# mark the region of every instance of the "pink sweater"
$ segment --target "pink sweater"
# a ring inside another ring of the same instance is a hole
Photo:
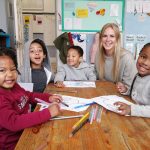
[[[45,110],[30,113],[29,108],[29,104],[35,103],[37,102],[33,99],[37,97],[46,101],[48,101],[50,94],[42,93],[34,93],[27,91],[26,91],[17,84],[16,83],[12,90],[8,90],[1,88],[0,89],[0,137],[0,150],[2,149],[3,150],[7,149],[8,150],[13,150],[22,133],[23,129],[48,121],[51,117],[51,116],[48,109],[43,109]]]

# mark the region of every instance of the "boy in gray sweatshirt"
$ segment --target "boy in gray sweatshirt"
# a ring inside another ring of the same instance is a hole
[[[62,87],[64,86],[63,81],[87,81],[85,80],[95,81],[96,79],[96,74],[94,70],[94,67],[90,65],[85,62],[82,61],[83,57],[83,49],[81,47],[77,46],[70,46],[67,52],[67,64],[61,65],[63,66],[58,67],[58,70],[54,80],[55,85],[58,87]]]

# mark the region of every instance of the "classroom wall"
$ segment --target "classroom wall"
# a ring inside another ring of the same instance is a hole
[[[145,43],[150,42],[150,35],[149,31],[150,19],[150,12],[148,13],[144,13],[145,9],[148,9],[146,6],[142,6],[145,1],[149,3],[150,4],[150,1],[150,0],[129,0],[125,0],[124,19],[124,28],[122,34],[121,32],[122,40],[122,47],[126,48],[127,50],[131,51],[131,52],[135,58],[135,61],[138,57],[139,51],[140,51],[142,47]],[[94,38],[94,34],[96,33],[84,33],[82,34],[86,34],[86,60],[89,64],[90,62],[90,51]],[[57,21],[56,19],[57,25],[57,36],[58,36],[62,33],[61,29],[60,18],[61,15],[62,16],[61,11],[61,4],[62,0],[57,0],[56,10],[57,12]],[[129,10],[132,5],[133,12],[129,12]],[[58,57],[58,65],[61,64]],[[58,12],[60,15],[58,17]],[[79,32],[77,32],[81,34],[83,33]],[[150,5],[149,6],[149,10],[150,10],[150,9]],[[138,11],[136,12],[133,11]]]
[[[79,33],[81,35],[81,39],[83,34],[83,38],[85,34],[86,38],[86,41],[85,39],[86,45],[85,52],[83,53],[86,53],[85,58],[84,60],[89,63],[90,63],[90,51],[94,40],[95,34],[97,32],[87,32],[89,33],[85,32],[72,32],[72,33],[77,34]],[[63,33],[62,28],[61,22],[62,20],[62,7],[61,3],[62,5],[62,0],[56,0],[56,25],[57,23],[56,32],[56,36],[58,36]],[[59,58],[59,53],[57,50],[57,65],[61,65],[62,63]],[[122,43],[123,45],[123,42]]]
[[[149,30],[150,22],[150,0],[136,0],[132,1],[130,0],[126,0],[125,19],[124,39],[124,47],[132,52],[136,60],[137,60],[139,53],[144,44],[150,42],[150,28]],[[148,12],[148,13],[146,12],[147,10]],[[147,3],[144,3],[145,2]]]
[[[6,0],[0,0],[0,29],[2,29],[6,32],[8,32],[8,28],[7,19],[6,4]]]

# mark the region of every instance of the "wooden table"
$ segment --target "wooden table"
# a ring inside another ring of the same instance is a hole
[[[69,138],[69,134],[73,125],[79,120],[79,118],[53,121],[49,121],[41,125],[36,126],[31,128],[25,129],[16,147],[16,150],[57,150],[55,149],[62,150],[146,150],[150,149],[150,119],[146,118],[134,117],[129,117],[121,116],[115,113],[108,111],[103,111],[100,124],[95,121],[91,124],[88,123],[79,130],[73,137]],[[56,93],[73,96],[86,98],[90,98],[102,95],[113,95],[111,94],[119,95],[114,84],[109,82],[96,82],[96,88],[56,88],[51,84],[47,86],[45,92]],[[61,115],[75,115],[80,113],[67,111],[63,111]],[[33,133],[33,129],[38,129],[38,133]],[[128,99],[128,97],[124,97]],[[70,91],[76,91],[74,92]]]

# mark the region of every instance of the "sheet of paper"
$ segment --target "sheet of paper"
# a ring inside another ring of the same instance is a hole
[[[18,82],[19,85],[23,88],[28,91],[33,92],[33,83],[24,83]]]
[[[110,95],[108,96],[101,96],[93,98],[92,99],[93,101],[107,109],[114,112],[118,112],[118,107],[114,105],[114,103],[119,101],[120,102],[121,102],[125,103],[129,105],[133,104],[122,97],[120,97],[116,95]]]
[[[77,108],[75,107],[79,106],[91,103],[94,101],[90,99],[81,98],[77,97],[69,96],[62,95],[63,101],[64,102],[69,105],[69,107],[65,106],[64,105],[60,103],[60,108],[66,110],[78,112],[83,111],[85,111],[90,105]],[[40,106],[41,104],[40,111],[46,108],[48,108],[49,105],[47,105],[43,103],[38,103]]]
[[[65,29],[69,29],[68,30],[70,29],[70,31],[73,27],[72,28],[73,22],[72,18],[66,18],[65,17],[64,22]]]
[[[126,12],[129,13],[134,13],[135,5],[134,7],[135,3],[134,5],[134,0],[127,0],[126,4],[127,2],[126,7]]]
[[[110,9],[110,16],[118,16],[119,14],[119,5],[117,4],[111,4]]]
[[[79,87],[77,88],[91,87],[96,88],[95,82],[89,81],[65,81],[63,82],[66,87]]]

